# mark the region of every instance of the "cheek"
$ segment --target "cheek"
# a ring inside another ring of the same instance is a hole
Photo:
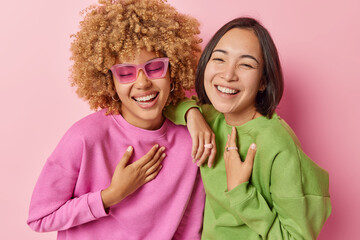
[[[164,98],[167,99],[168,99],[169,95],[170,95],[170,91],[173,85],[170,83],[170,79],[162,79],[162,80],[158,82],[158,87],[160,88],[163,93]]]
[[[165,99],[168,99],[170,95],[170,92],[172,85],[171,86],[168,84],[165,86],[164,86],[163,90]]]
[[[211,80],[216,73],[216,69],[215,66],[214,66],[210,63],[208,63],[204,71],[204,81],[211,81]]]
[[[130,93],[129,87],[125,86],[126,85],[122,86],[119,83],[115,82],[115,89],[118,96],[122,103],[123,101],[124,103],[123,99],[127,98],[129,95],[129,91]]]
[[[261,74],[259,74],[255,72],[252,72],[248,74],[249,75],[243,77],[245,87],[250,90],[258,91],[260,87],[261,81]]]
[[[214,75],[213,69],[209,66],[207,66],[204,72],[204,80],[205,90],[208,84],[209,87],[210,86],[213,79]]]
[[[204,76],[204,88],[207,95],[209,96],[210,92],[211,84],[211,78],[205,71]]]

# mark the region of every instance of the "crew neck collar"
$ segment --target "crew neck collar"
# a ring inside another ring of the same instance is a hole
[[[142,137],[151,138],[158,138],[164,136],[167,131],[169,121],[166,117],[160,128],[155,130],[149,130],[137,127],[131,124],[125,120],[121,114],[113,114],[111,115],[116,122],[123,130],[135,135],[138,135]]]
[[[245,131],[246,131],[253,128],[253,127],[258,125],[259,123],[263,122],[276,118],[278,118],[278,116],[275,112],[269,120],[269,118],[265,116],[261,116],[254,119],[250,120],[247,122],[239,126],[234,126],[238,129],[236,130]],[[232,127],[231,125],[227,124],[225,118],[224,114],[222,114],[222,118],[223,118],[225,122],[227,127],[231,129]]]

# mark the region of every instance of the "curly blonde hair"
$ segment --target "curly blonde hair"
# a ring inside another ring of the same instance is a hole
[[[72,86],[76,86],[78,96],[88,101],[91,109],[108,108],[107,114],[112,113],[118,114],[121,102],[113,100],[116,92],[110,68],[115,63],[116,59],[129,58],[133,56],[135,52],[144,49],[155,52],[157,56],[167,56],[170,60],[170,77],[175,89],[170,94],[167,104],[175,104],[185,96],[184,90],[193,89],[197,61],[201,49],[199,44],[202,40],[198,36],[199,32],[199,24],[196,19],[178,12],[164,0],[121,0],[117,1],[105,0],[99,0],[99,5],[94,5],[83,10],[84,20],[80,22],[80,30],[72,36],[71,48],[73,65],[71,71],[71,80]]]

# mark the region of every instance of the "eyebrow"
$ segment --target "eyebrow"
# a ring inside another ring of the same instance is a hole
[[[114,65],[126,64],[133,65],[137,65],[139,64],[135,64],[123,62],[121,63],[117,63]],[[146,63],[153,60],[159,58],[163,58],[161,57],[156,57],[149,59],[144,63]]]
[[[245,55],[241,55],[240,58],[248,58],[252,59],[258,63],[259,64],[260,64],[258,60],[254,57],[252,55],[244,54]],[[220,49],[216,49],[212,52],[214,53],[215,52],[219,52],[224,54],[228,54],[228,52],[224,50]]]

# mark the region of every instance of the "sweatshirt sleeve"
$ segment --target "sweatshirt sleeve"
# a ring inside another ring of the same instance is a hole
[[[186,125],[186,121],[185,117],[188,110],[192,108],[198,108],[201,113],[201,109],[196,103],[196,101],[194,97],[190,99],[188,98],[187,98],[183,100],[179,103],[176,105],[171,105],[167,106],[164,112],[165,117],[167,118],[175,124],[178,125]]]
[[[75,133],[70,129],[65,135],[59,143],[52,154],[47,161],[40,175],[33,192],[29,210],[29,216],[27,223],[34,231],[43,232],[65,230],[78,225],[91,221],[107,215],[103,207],[100,191],[94,192],[90,192],[80,196],[74,197],[74,190],[76,186],[77,178],[83,156],[84,146],[84,141]]]
[[[203,186],[202,180],[201,179],[200,172],[198,171],[192,194],[189,201],[186,209],[183,215],[183,217],[173,238],[175,240],[190,240],[201,239],[201,234],[203,218],[203,214],[205,199],[205,192]]]
[[[239,217],[254,231],[260,235],[262,239],[316,239],[323,225],[330,214],[331,210],[330,198],[328,191],[328,174],[309,159],[302,151],[298,151],[298,154],[290,154],[289,152],[279,153],[276,157],[272,166],[270,191],[273,204],[270,206],[255,186],[248,182],[241,184],[229,192],[225,193],[229,199],[231,206]],[[292,156],[297,155],[298,157]]]

